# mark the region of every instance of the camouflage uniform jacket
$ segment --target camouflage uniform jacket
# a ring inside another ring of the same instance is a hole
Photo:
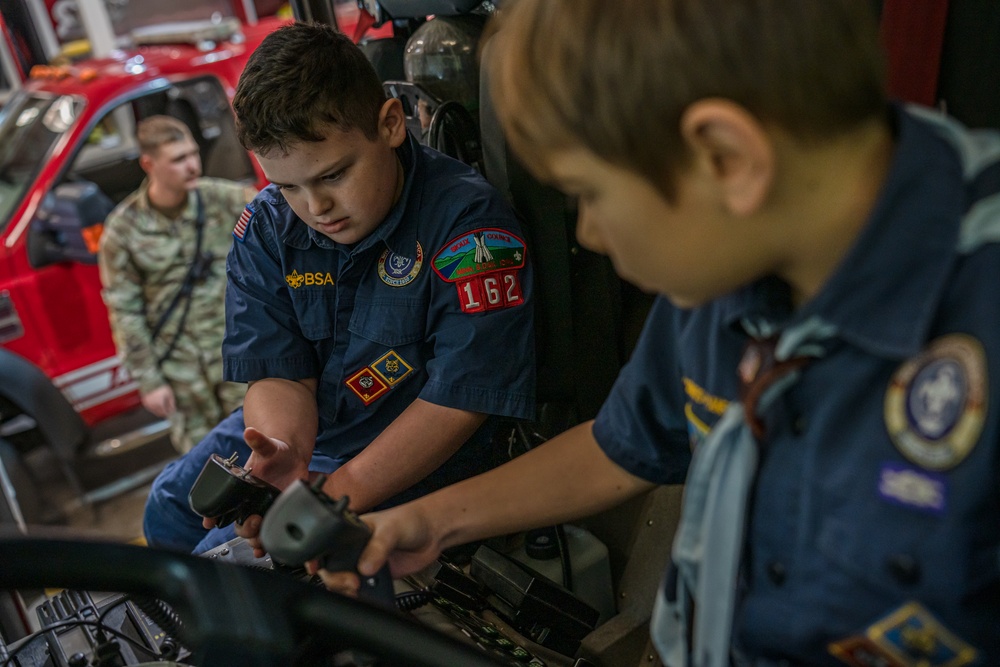
[[[181,287],[195,254],[197,239],[197,203],[193,192],[179,218],[172,220],[152,208],[147,197],[148,182],[120,203],[107,219],[101,241],[99,257],[103,299],[108,307],[113,335],[123,363],[145,394],[169,382],[170,366],[182,364],[221,368],[221,347],[225,323],[223,305],[226,285],[225,258],[233,242],[232,229],[254,191],[250,187],[227,180],[202,178],[198,186],[204,210],[203,252],[211,252],[214,258],[207,279],[195,285],[183,332],[163,369],[157,361],[167,350],[176,333],[185,304],[180,300],[155,341],[151,340],[153,329]]]

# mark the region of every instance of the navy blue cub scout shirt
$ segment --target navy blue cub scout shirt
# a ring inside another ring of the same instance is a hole
[[[417,144],[411,137],[398,151],[406,177],[400,199],[371,235],[351,247],[335,243],[298,220],[276,186],[267,186],[247,209],[233,233],[237,237],[228,259],[227,326],[223,350],[225,379],[244,382],[268,378],[318,378],[319,433],[316,453],[342,463],[369,444],[417,398],[443,406],[515,418],[530,418],[535,410],[532,273],[519,223],[498,192],[468,166]],[[490,419],[455,456],[408,496],[413,496],[487,469],[492,459],[488,446],[493,424]]]
[[[690,454],[740,392],[736,372],[748,339],[743,322],[769,320],[778,330],[817,318],[837,331],[824,356],[805,365],[798,380],[762,416],[761,461],[753,491],[733,633],[736,665],[1000,665],[1000,391],[990,385],[1000,370],[1000,136],[972,133],[927,112],[896,110],[897,146],[890,174],[866,229],[819,294],[797,311],[791,309],[787,287],[771,278],[695,310],[680,311],[662,299],[654,306],[637,349],[597,419],[594,434],[609,457],[634,474],[661,483],[681,481]]]

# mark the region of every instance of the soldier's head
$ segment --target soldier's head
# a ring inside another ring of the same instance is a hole
[[[163,115],[155,115],[140,121],[137,126],[137,138],[140,150],[139,164],[148,176],[151,188],[165,192],[178,193],[193,189],[202,172],[199,148],[187,126],[176,118]]]
[[[283,27],[266,37],[250,58],[238,84],[233,104],[237,119],[238,136],[243,146],[255,154],[266,176],[280,190],[296,215],[312,228],[339,243],[354,243],[368,236],[386,216],[402,190],[403,172],[395,151],[406,138],[405,119],[400,101],[387,98],[374,68],[363,53],[348,37],[325,25],[297,23]]]

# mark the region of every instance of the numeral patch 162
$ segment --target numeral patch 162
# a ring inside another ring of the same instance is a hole
[[[523,299],[517,270],[494,272],[474,276],[456,283],[461,307],[464,312],[477,312],[487,310],[517,306],[521,304]]]

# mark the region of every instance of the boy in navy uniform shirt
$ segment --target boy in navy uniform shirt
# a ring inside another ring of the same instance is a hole
[[[508,4],[488,55],[494,98],[510,142],[536,171],[579,199],[578,237],[585,246],[608,253],[621,275],[659,294],[633,356],[598,416],[496,470],[393,509],[364,516],[375,530],[358,569],[372,574],[387,558],[396,577],[419,568],[451,544],[588,515],[658,485],[686,480],[684,508],[650,632],[668,665],[1000,665],[1000,393],[989,385],[1000,373],[1000,136],[967,131],[939,113],[887,104],[873,18],[867,0],[647,0],[614,4],[602,0],[514,0]],[[350,591],[358,579],[349,573],[323,573],[328,586]]]
[[[421,146],[407,135],[400,100],[386,98],[378,78],[362,52],[343,35],[325,26],[294,24],[267,37],[249,61],[233,99],[241,142],[256,155],[271,184],[251,203],[234,228],[236,240],[228,260],[227,327],[223,350],[226,379],[250,383],[244,408],[229,417],[189,454],[168,466],[155,483],[146,508],[145,531],[150,544],[200,552],[232,537],[232,528],[206,535],[201,519],[188,508],[187,493],[211,453],[237,457],[255,475],[281,488],[313,471],[330,473],[323,489],[332,497],[350,496],[352,509],[361,510],[398,503],[488,469],[496,460],[491,443],[496,415],[528,419],[534,411],[534,370],[530,265],[517,221],[500,195],[469,167]],[[251,517],[238,532],[255,544],[260,517]]]

